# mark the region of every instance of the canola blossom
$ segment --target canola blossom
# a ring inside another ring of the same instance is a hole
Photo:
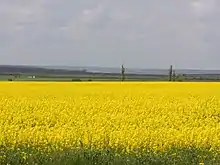
[[[207,151],[214,154],[218,154],[220,150],[220,83],[177,83],[155,82],[143,83],[139,82],[109,83],[100,82],[82,83],[22,82],[15,82],[5,83],[0,83],[0,145],[11,151],[18,146],[30,146],[36,148],[40,152],[64,151],[66,148],[75,150],[82,148],[90,150],[100,150],[109,149],[120,150],[120,153],[134,153],[137,155],[148,151],[155,152],[167,152],[173,148],[186,149],[199,149]]]

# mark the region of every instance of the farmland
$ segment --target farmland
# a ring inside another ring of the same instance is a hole
[[[220,83],[184,83],[150,82],[146,83],[136,82],[83,82],[68,83],[60,82],[0,82],[0,164],[117,164],[197,164],[201,163],[208,164],[220,164]]]

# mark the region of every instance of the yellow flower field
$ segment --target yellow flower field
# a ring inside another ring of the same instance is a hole
[[[4,82],[0,84],[0,145],[5,147],[7,152],[11,152],[20,146],[28,146],[36,148],[41,152],[64,151],[65,149],[74,150],[80,149],[89,150],[115,149],[125,154],[136,153],[136,155],[150,151],[164,153],[174,148],[187,150],[194,149],[208,152],[214,155],[218,154],[220,150],[220,83],[159,83],[155,82],[143,83],[103,83],[99,82],[83,83],[78,83],[20,82]],[[200,155],[204,157],[207,155]],[[201,162],[204,160],[197,160]]]

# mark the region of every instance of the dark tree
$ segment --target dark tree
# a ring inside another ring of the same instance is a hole
[[[169,71],[169,81],[172,81],[173,70],[173,66],[171,64]]]
[[[123,64],[122,63],[121,71],[122,81],[126,80],[125,79],[125,69]]]

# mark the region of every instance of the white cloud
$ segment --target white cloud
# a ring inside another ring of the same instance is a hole
[[[85,23],[93,23],[94,21],[98,21],[103,14],[104,14],[107,7],[107,1],[105,0],[101,1],[99,1],[94,7],[83,9],[82,14],[81,12],[81,17],[79,19]]]
[[[203,17],[207,15],[212,14],[214,11],[215,13],[215,11],[217,7],[217,0],[193,0],[191,4],[195,12],[199,17]]]

